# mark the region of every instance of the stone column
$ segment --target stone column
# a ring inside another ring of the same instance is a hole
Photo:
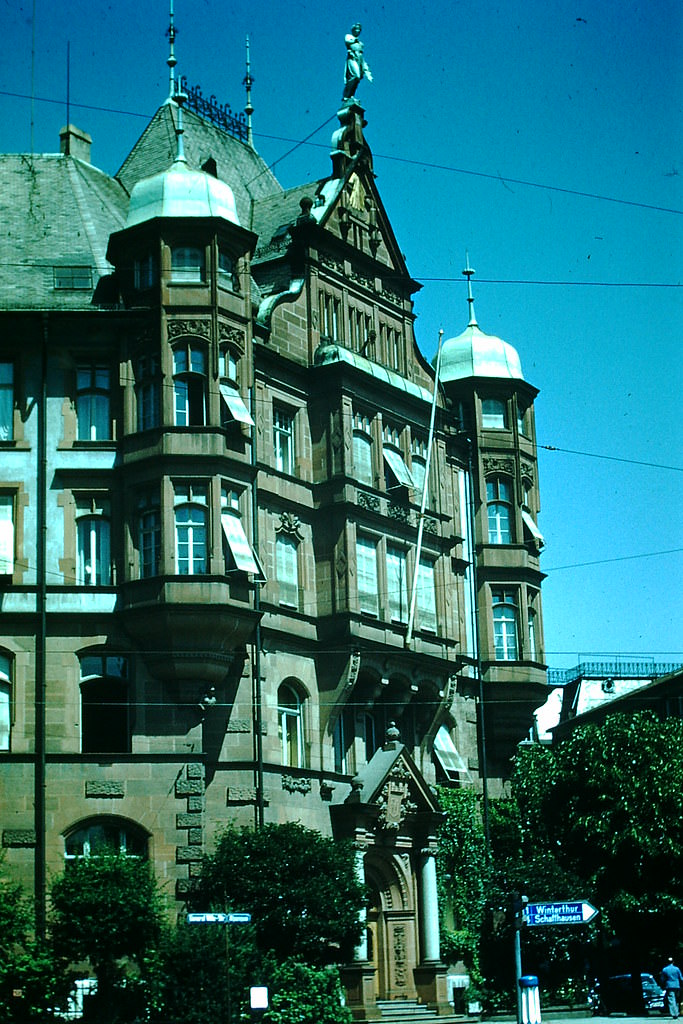
[[[435,852],[432,848],[428,847],[421,850],[421,871],[420,875],[422,955],[423,962],[438,962],[440,958],[439,918],[437,890]]]
[[[362,927],[362,934],[359,944],[355,947],[354,954],[354,961],[367,961],[368,957],[367,926],[366,928],[367,916],[367,911],[364,905],[359,916]],[[355,851],[355,866],[356,876],[361,884],[365,885],[364,859],[366,846],[364,845],[356,844]]]

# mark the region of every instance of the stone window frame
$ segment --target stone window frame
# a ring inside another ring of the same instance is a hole
[[[132,697],[132,666],[130,657],[106,650],[85,648],[77,653],[79,667],[80,731],[81,752],[87,754],[107,754],[130,753],[132,749],[133,716]],[[101,745],[94,742],[92,732],[101,734],[101,720],[106,717],[108,737],[125,736],[125,741],[120,745],[112,743]],[[99,691],[103,699],[98,702],[92,695],[97,696]],[[121,706],[125,699],[125,706]]]

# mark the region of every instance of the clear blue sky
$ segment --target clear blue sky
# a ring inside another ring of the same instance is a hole
[[[255,144],[285,187],[329,174],[329,142],[343,84],[344,34],[359,19],[374,83],[362,82],[357,95],[368,111],[366,137],[373,151],[378,186],[413,275],[425,285],[416,300],[418,344],[431,358],[440,326],[448,338],[461,332],[467,321],[465,282],[461,275],[466,248],[475,269],[475,307],[481,329],[501,336],[518,348],[526,378],[538,388],[537,428],[540,451],[542,509],[545,635],[549,665],[568,668],[581,658],[614,654],[681,659],[683,443],[680,404],[683,291],[680,286],[683,257],[683,75],[683,10],[678,0],[608,3],[604,0],[393,2],[175,0],[177,71],[238,111],[243,106],[244,38],[251,35]],[[150,116],[168,93],[168,0],[36,2],[33,125],[29,100],[32,78],[32,0],[0,0],[3,52],[0,76],[3,151],[37,151],[55,151],[66,114],[66,54],[69,41],[71,120],[92,134],[94,163],[113,174]],[[324,124],[308,143],[278,159]]]

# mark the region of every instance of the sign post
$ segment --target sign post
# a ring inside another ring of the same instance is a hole
[[[567,925],[586,924],[597,916],[598,911],[590,902],[583,900],[537,903],[528,903],[524,911],[524,920],[526,925],[530,927],[550,925]]]
[[[228,925],[235,924],[247,924],[251,922],[251,914],[242,912],[196,912],[186,914],[186,920],[188,924],[223,924],[225,935],[226,977],[227,1009],[226,1024],[231,1024],[232,1013],[231,1002],[229,956],[229,932]]]
[[[532,927],[562,925],[583,925],[593,920],[599,912],[591,903],[585,900],[575,900],[535,903],[529,903],[527,897],[515,895],[513,899],[513,907],[515,914],[515,966],[517,993],[517,1024],[528,1024],[523,1018],[523,1010],[521,990],[522,975],[521,954],[521,928],[525,926]],[[540,1024],[540,1003],[538,1013],[538,1024]]]

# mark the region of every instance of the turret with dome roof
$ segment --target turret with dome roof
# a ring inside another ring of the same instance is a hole
[[[475,377],[485,377],[524,380],[519,355],[514,347],[497,336],[488,334],[481,330],[475,317],[471,283],[471,277],[474,273],[467,259],[467,265],[463,273],[468,279],[468,299],[470,314],[468,325],[462,333],[445,341],[442,345],[440,378],[443,383]]]

